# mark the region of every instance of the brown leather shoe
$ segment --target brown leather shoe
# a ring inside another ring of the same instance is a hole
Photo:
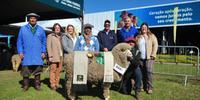
[[[51,90],[56,91],[56,87],[55,86],[51,86]]]
[[[40,91],[41,89],[40,85],[36,85],[35,88],[36,90]]]
[[[25,92],[30,88],[28,86],[24,86],[23,88],[23,92]]]
[[[152,94],[153,92],[154,91],[150,89],[146,92],[149,94]]]
[[[56,85],[55,88],[58,89],[59,87],[59,85]]]
[[[135,91],[136,100],[141,100],[140,92]]]
[[[23,77],[23,91],[26,92],[29,88],[29,78],[27,77]]]
[[[40,75],[36,75],[35,78],[35,89],[39,91],[41,90],[40,83]]]

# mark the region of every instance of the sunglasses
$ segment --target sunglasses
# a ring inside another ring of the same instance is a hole
[[[105,26],[110,26],[110,24],[105,24]]]

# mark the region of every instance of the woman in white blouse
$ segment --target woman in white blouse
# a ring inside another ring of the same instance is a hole
[[[139,35],[135,38],[137,38],[137,44],[141,53],[140,59],[141,59],[142,70],[143,82],[143,87],[145,91],[149,94],[150,94],[154,91],[152,90],[153,88],[152,79],[153,67],[157,51],[158,47],[158,42],[156,36],[151,32],[147,23],[143,23],[140,28],[140,31]]]

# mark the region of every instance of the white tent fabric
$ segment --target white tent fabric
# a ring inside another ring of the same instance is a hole
[[[48,28],[54,27],[52,26],[56,23],[59,23],[62,27],[66,27],[68,24],[72,24],[75,28],[76,32],[79,33],[81,32],[81,20],[80,22],[79,18],[74,18],[70,19],[60,19],[52,20],[38,21],[37,24],[41,26],[46,30],[47,30],[51,31],[52,30]],[[9,25],[13,25],[18,26],[22,26],[28,23],[26,22],[22,22],[20,23],[13,23]]]

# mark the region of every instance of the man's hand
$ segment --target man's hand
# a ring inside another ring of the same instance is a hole
[[[106,48],[102,49],[106,52],[109,50]]]
[[[53,60],[52,56],[51,58],[50,56],[49,61],[52,62]]]
[[[46,56],[45,53],[42,53],[41,57],[43,58],[41,59],[45,59]]]
[[[86,42],[86,44],[90,44],[90,40],[89,36],[88,36],[84,34],[84,38]]]
[[[20,59],[23,59],[24,57],[24,56],[21,52],[19,55]]]
[[[142,68],[144,65],[143,61],[140,60],[139,62],[139,66],[140,64]]]

